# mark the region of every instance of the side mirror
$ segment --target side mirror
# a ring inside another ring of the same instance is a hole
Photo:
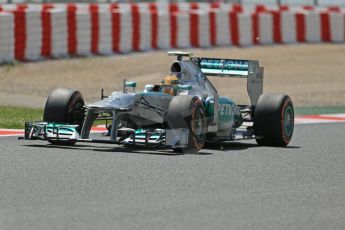
[[[136,82],[134,82],[126,81],[125,86],[128,87],[135,88],[136,86]]]
[[[178,85],[177,88],[179,90],[191,90],[192,88],[192,86],[190,85]]]
[[[127,93],[127,87],[128,87],[132,88],[133,92],[135,91],[136,83],[137,82],[126,81],[126,79],[124,79],[123,82],[123,93]]]

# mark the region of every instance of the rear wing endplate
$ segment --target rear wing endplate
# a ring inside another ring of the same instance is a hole
[[[227,77],[234,78],[247,78],[247,89],[252,105],[256,105],[259,97],[263,92],[263,74],[264,68],[259,66],[259,61],[253,60],[227,59],[207,58],[191,58],[191,60],[195,61],[198,65],[202,72],[207,76]]]

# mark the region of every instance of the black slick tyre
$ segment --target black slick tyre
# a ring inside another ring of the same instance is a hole
[[[82,95],[79,91],[71,89],[57,88],[52,91],[47,100],[45,106],[43,118],[43,121],[47,122],[51,122],[68,124],[79,125],[77,129],[80,133],[84,118],[84,109],[83,111],[84,101]],[[49,140],[50,143],[58,145],[71,145],[75,144],[75,141],[63,141]]]
[[[173,97],[169,105],[167,114],[166,115],[166,121],[169,129],[184,128],[189,129],[188,147],[184,148],[172,148],[176,152],[181,152],[179,153],[188,152],[195,153],[202,149],[204,145],[206,136],[207,129],[206,120],[206,113],[202,101],[198,97],[194,96],[181,95],[179,96]]]
[[[288,145],[292,137],[294,128],[294,111],[293,104],[289,96],[280,94],[264,94],[259,97],[258,102],[255,108],[254,115],[254,129],[257,143],[260,145],[269,146],[275,146],[282,147]]]

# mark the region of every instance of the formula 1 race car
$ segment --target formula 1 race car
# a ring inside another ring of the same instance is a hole
[[[258,145],[273,146],[285,146],[290,142],[294,128],[294,111],[292,102],[289,96],[281,94],[263,94],[263,67],[259,67],[259,62],[251,60],[223,59],[193,57],[189,52],[174,51],[167,54],[178,57],[171,65],[170,73],[160,84],[152,85],[146,85],[143,91],[135,91],[136,83],[124,80],[122,92],[114,92],[109,96],[104,96],[102,90],[102,100],[86,105],[80,92],[75,90],[58,88],[52,91],[46,103],[42,122],[25,122],[25,139],[41,139],[57,145],[71,145],[77,142],[88,142],[109,143],[140,146],[153,146],[168,147],[177,152],[196,152],[203,148],[206,142],[214,143],[245,139],[255,139]],[[252,105],[237,105],[229,98],[219,96],[216,89],[207,77],[247,78],[247,89]],[[90,131],[95,120],[106,120],[107,138],[90,138]]]

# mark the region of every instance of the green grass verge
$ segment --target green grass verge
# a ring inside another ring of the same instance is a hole
[[[25,121],[41,121],[43,118],[43,109],[36,109],[20,107],[0,106],[0,128],[17,129],[23,129]],[[300,107],[295,109],[295,114],[300,115],[323,114],[341,113],[345,113],[345,107]],[[105,121],[95,121],[95,125],[103,124]]]
[[[35,109],[23,107],[1,106],[0,107],[0,128],[15,129],[23,129],[26,121],[42,121],[43,119],[43,109]],[[98,125],[105,124],[105,121],[96,121],[95,120],[94,125]]]
[[[0,106],[0,128],[22,129],[24,126],[25,121],[38,121],[42,120],[43,113],[43,109],[36,109],[20,107],[16,107]]]

